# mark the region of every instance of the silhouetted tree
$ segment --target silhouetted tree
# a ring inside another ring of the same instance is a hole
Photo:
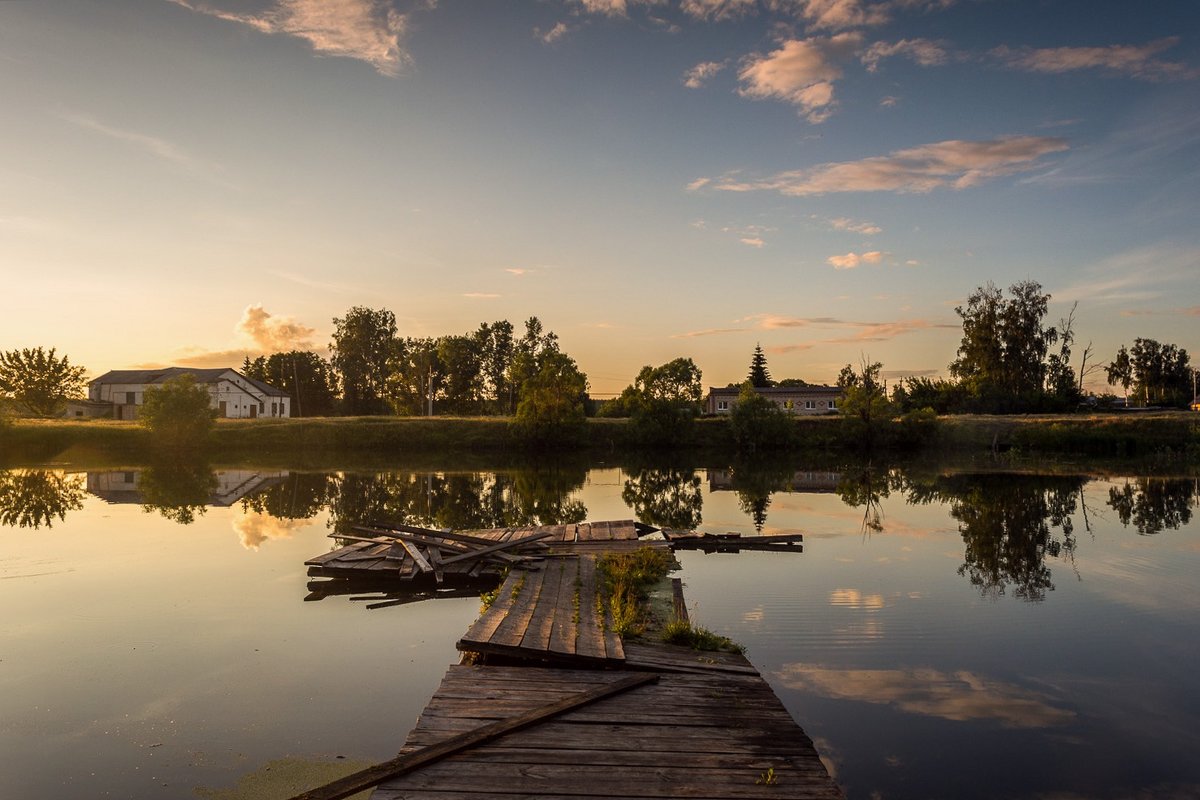
[[[1044,391],[1048,349],[1057,339],[1057,329],[1043,327],[1042,320],[1047,312],[1050,295],[1042,293],[1042,286],[1035,281],[1023,281],[1009,287],[1010,298],[1005,300],[1000,289],[989,283],[969,295],[967,306],[957,306],[956,311],[963,321],[963,335],[956,359],[950,366],[950,373],[963,382],[977,409],[989,411],[1024,410],[1040,406]]]
[[[40,347],[0,352],[0,396],[9,395],[18,406],[36,416],[53,416],[61,412],[68,398],[83,396],[86,384],[84,380],[85,368],[71,365],[68,356],[58,357],[55,347],[47,351]]]
[[[394,314],[386,309],[375,310],[358,305],[348,310],[343,318],[334,318],[335,329],[330,347],[332,355],[331,362],[338,375],[342,390],[343,411],[351,415],[384,413],[387,409],[385,395],[391,362],[395,352],[397,328]]]
[[[757,344],[753,353],[749,370],[748,379],[752,386],[756,388],[765,388],[773,386],[767,365],[765,355],[760,344]]]

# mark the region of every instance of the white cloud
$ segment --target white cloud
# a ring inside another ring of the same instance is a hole
[[[922,66],[935,66],[945,64],[951,59],[951,55],[944,45],[930,40],[920,39],[906,39],[894,43],[874,42],[861,57],[862,62],[871,73],[877,71],[880,61],[885,58],[897,56],[907,57]]]
[[[534,36],[546,44],[552,44],[558,41],[570,33],[572,29],[565,22],[558,22],[546,32],[542,32],[537,28],[534,29]]]
[[[683,12],[696,19],[711,20],[723,20],[732,19],[752,14],[756,11],[757,0],[682,0],[680,7]]]
[[[795,663],[786,665],[777,675],[785,686],[829,698],[894,706],[907,712],[957,721],[978,720],[993,720],[1007,728],[1040,728],[1064,725],[1074,720],[1075,712],[1052,705],[1048,698],[1014,685],[992,680],[966,671],[946,673],[930,669],[889,670],[841,669]]]
[[[710,62],[702,62],[692,67],[684,73],[684,85],[688,88],[698,89],[703,87],[711,78],[725,68],[727,62],[708,61]]]
[[[360,60],[370,64],[381,74],[394,77],[409,60],[409,55],[400,47],[400,39],[406,31],[406,18],[384,0],[276,0],[266,9],[257,13],[242,13],[222,10],[201,2],[190,0],[169,0],[176,4],[202,14],[246,25],[263,33],[289,35],[306,41],[317,53]]]
[[[501,295],[496,293],[476,292],[462,293],[463,297],[474,299],[493,299],[501,297]]]
[[[757,237],[744,237],[739,239],[740,242],[749,246],[759,249],[763,248],[765,244],[764,239]]]
[[[870,251],[859,254],[852,252],[841,255],[830,256],[826,262],[840,270],[854,269],[862,264],[877,264],[882,261],[884,253],[880,251]]]
[[[713,184],[717,189],[739,192],[768,190],[791,196],[808,196],[839,192],[871,192],[926,193],[938,188],[962,189],[977,185],[987,180],[1037,168],[1043,156],[1067,150],[1066,140],[1053,137],[1013,136],[986,141],[949,140],[897,151],[885,156],[873,157],[851,162],[829,163],[803,170],[789,171],[756,181],[740,182],[731,177],[720,179]]]
[[[797,0],[796,5],[801,17],[814,29],[843,30],[859,27],[885,24],[889,18],[888,8],[890,4],[866,2],[862,0]]]
[[[867,235],[876,235],[882,232],[882,228],[870,222],[854,220],[850,218],[842,217],[823,220],[825,223],[835,230],[852,232]]]
[[[711,178],[698,178],[687,185],[687,190],[692,191],[696,191],[711,183]]]
[[[247,306],[235,329],[249,336],[259,349],[267,353],[310,349],[315,329],[297,322],[291,318],[274,316],[265,310],[260,303]]]
[[[743,86],[738,90],[743,96],[759,99],[777,99],[796,105],[804,117],[814,124],[822,122],[832,114],[835,105],[834,84],[844,74],[836,62],[849,56],[861,43],[861,37],[855,33],[844,33],[825,38],[814,38],[786,41],[776,50],[764,56],[751,56],[744,63],[738,74]]]
[[[990,54],[1008,67],[1029,71],[1047,73],[1061,73],[1086,69],[1096,69],[1145,80],[1159,80],[1196,77],[1198,71],[1180,62],[1169,62],[1154,58],[1160,53],[1175,46],[1180,41],[1179,37],[1168,37],[1140,45],[1116,45],[1087,47],[1031,48],[1011,48],[1004,46],[993,49]]]

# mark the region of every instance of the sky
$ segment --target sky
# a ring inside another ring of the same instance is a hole
[[[294,348],[327,350],[335,319],[355,305],[394,311],[401,336],[460,335],[492,320],[539,317],[586,372],[596,396],[619,392],[643,366],[690,356],[715,387],[745,379],[755,344],[762,344],[773,377],[831,383],[846,362],[882,361],[885,376],[946,375],[962,335],[957,307],[979,286],[1037,280],[1052,296],[1048,324],[1074,312],[1075,365],[1088,342],[1100,363],[1140,336],[1200,352],[1200,2],[1176,0],[556,0],[498,2],[443,0],[0,0],[0,348],[55,347],[91,373],[150,365],[239,366],[244,357]]]

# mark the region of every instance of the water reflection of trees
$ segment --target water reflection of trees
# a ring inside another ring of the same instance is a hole
[[[901,483],[900,476],[891,470],[874,467],[868,463],[860,467],[844,469],[841,473],[835,491],[844,504],[852,508],[863,508],[863,516],[860,528],[864,534],[883,532],[883,518],[882,501],[889,496],[893,488],[897,488]]]
[[[965,547],[964,563],[958,570],[987,597],[999,597],[1011,588],[1017,597],[1038,601],[1054,588],[1051,571],[1046,563],[1047,557],[1072,557],[1076,545],[1072,516],[1079,508],[1086,477],[997,474],[964,474],[909,481],[907,495],[909,503],[920,504],[938,501],[948,505],[952,517],[958,521]]]
[[[628,471],[621,496],[638,520],[654,526],[685,530],[694,530],[701,524],[703,501],[700,478],[693,469],[662,468],[635,468]]]
[[[554,468],[548,467],[496,473],[347,473],[332,477],[329,489],[330,526],[335,528],[378,522],[394,522],[440,528],[467,529],[574,523],[586,520],[587,510],[582,501],[572,496],[586,481],[586,468]]]
[[[1108,504],[1117,514],[1122,524],[1127,527],[1132,524],[1140,535],[1156,534],[1168,529],[1178,529],[1192,520],[1192,508],[1200,503],[1200,481],[1193,478],[1170,478],[1140,477],[1125,481],[1123,486],[1110,487]]]
[[[740,509],[750,517],[757,532],[761,532],[766,523],[772,495],[782,491],[790,491],[797,473],[795,465],[786,461],[768,458],[762,458],[754,460],[740,460],[735,462],[731,469],[731,485],[737,496]]]
[[[42,469],[0,470],[0,526],[29,528],[52,527],[55,521],[63,521],[67,513],[82,508],[85,491],[81,475],[69,475],[62,472]]]
[[[204,514],[218,485],[217,473],[205,462],[172,461],[149,466],[141,471],[137,486],[140,493],[142,510],[148,513],[157,512],[170,521],[183,525],[191,524],[197,517]]]
[[[318,514],[325,506],[328,501],[334,477],[325,473],[290,472],[281,481],[249,494],[241,499],[242,510],[287,520],[310,519]]]

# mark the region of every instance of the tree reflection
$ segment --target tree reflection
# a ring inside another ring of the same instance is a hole
[[[329,487],[330,526],[336,529],[379,522],[394,522],[439,528],[470,529],[576,523],[586,519],[587,509],[583,502],[570,496],[580,489],[586,479],[586,469],[549,467],[498,473],[345,473],[332,478]]]
[[[0,471],[0,525],[36,529],[42,527],[52,528],[55,521],[64,521],[67,512],[81,509],[85,490],[81,476],[43,469],[24,469],[18,470]]]
[[[1040,600],[1055,587],[1045,557],[1072,556],[1076,545],[1072,516],[1078,508],[1083,486],[1088,479],[1082,476],[1042,476],[999,474],[964,474],[938,477],[930,481],[910,482],[908,492],[909,503],[928,503],[935,500],[948,503],[952,517],[956,519],[965,544],[964,563],[958,570],[987,597],[1000,597],[1012,586],[1015,596],[1030,600]]]
[[[889,497],[893,484],[900,479],[889,470],[875,468],[869,463],[856,469],[847,469],[842,472],[835,491],[844,503],[851,508],[863,508],[863,516],[860,528],[864,534],[883,532],[883,519],[882,500]]]
[[[333,481],[330,475],[323,473],[304,473],[290,472],[283,480],[242,498],[241,504],[244,511],[267,515],[275,518],[292,520],[309,519],[317,515],[327,502]]]
[[[137,486],[140,493],[142,509],[147,513],[157,512],[170,521],[183,525],[191,524],[196,517],[204,514],[218,485],[217,475],[207,463],[195,461],[172,461],[158,463],[141,470]]]
[[[1108,505],[1116,511],[1122,524],[1127,527],[1132,524],[1141,536],[1156,534],[1168,529],[1177,529],[1191,521],[1193,507],[1200,503],[1200,488],[1194,478],[1170,478],[1140,477],[1131,482],[1127,479],[1122,487],[1110,487]]]
[[[631,509],[638,520],[655,526],[683,530],[695,530],[702,521],[703,496],[701,490],[701,480],[695,470],[669,468],[661,469],[640,468],[629,471],[622,490],[622,499]]]
[[[798,473],[794,466],[788,461],[766,457],[760,459],[735,461],[731,469],[731,485],[737,496],[740,509],[750,517],[757,532],[761,532],[766,523],[772,495],[781,491],[790,491]]]

